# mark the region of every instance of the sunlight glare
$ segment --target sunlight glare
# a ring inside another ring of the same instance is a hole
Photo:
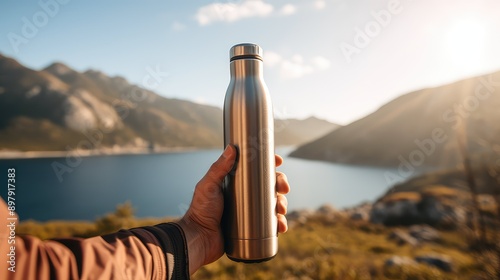
[[[470,19],[457,22],[452,26],[450,27],[449,31],[446,35],[446,43],[445,50],[450,61],[455,66],[465,68],[468,70],[472,70],[481,66],[485,44],[486,32],[485,25],[480,22],[480,20]]]

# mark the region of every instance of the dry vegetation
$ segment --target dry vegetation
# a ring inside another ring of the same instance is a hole
[[[247,265],[233,262],[224,257],[218,261],[199,270],[193,279],[469,279],[474,276],[479,276],[484,269],[483,264],[477,262],[467,249],[467,244],[460,232],[441,232],[443,238],[435,243],[428,243],[418,247],[407,245],[400,246],[386,238],[393,229],[360,221],[351,221],[344,218],[338,218],[333,221],[319,214],[306,223],[295,227],[288,233],[280,236],[280,250],[276,258],[263,264]],[[443,272],[436,268],[421,264],[399,267],[384,267],[385,260],[395,255],[413,257],[428,253],[446,254],[451,257],[455,265],[454,272]]]
[[[194,275],[193,279],[472,279],[488,279],[485,273],[493,265],[488,263],[487,257],[478,258],[469,250],[463,231],[440,231],[441,237],[438,242],[428,243],[415,247],[408,245],[398,245],[386,237],[394,229],[361,221],[354,221],[341,217],[334,218],[320,214],[315,214],[305,223],[294,225],[288,233],[280,235],[280,247],[278,255],[269,262],[249,265],[230,261],[225,256],[216,262],[202,268]],[[125,204],[118,207],[115,213],[104,216],[94,223],[84,222],[56,222],[38,223],[30,221],[22,223],[19,228],[20,232],[46,238],[69,236],[86,237],[109,232],[124,227],[131,227],[159,223],[172,219],[134,219],[131,204]],[[444,272],[434,267],[421,264],[398,267],[384,267],[384,261],[393,255],[413,257],[429,253],[445,254],[451,258],[454,264],[453,272]]]
[[[134,209],[129,201],[117,206],[115,212],[106,215],[98,219],[94,222],[78,221],[60,221],[38,222],[30,220],[20,223],[17,229],[17,234],[24,234],[33,235],[43,239],[70,237],[90,237],[98,235],[102,235],[114,232],[124,228],[128,228],[153,225],[159,223],[172,221],[174,218],[166,218],[162,219],[154,218],[150,218],[136,219],[134,216]]]
[[[396,192],[385,196],[380,200],[383,202],[388,203],[392,203],[402,201],[420,201],[421,199],[421,194],[417,192]]]

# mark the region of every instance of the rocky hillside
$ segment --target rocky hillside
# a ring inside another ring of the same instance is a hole
[[[404,182],[397,184],[386,192],[383,196],[378,199],[369,210],[370,221],[390,225],[403,225],[423,223],[450,228],[464,223],[469,212],[473,209],[473,205],[469,186],[464,172],[461,168],[428,173],[410,179]],[[497,206],[500,196],[500,164],[491,166],[473,169],[472,173],[476,188],[478,208],[490,223],[492,218],[499,214]]]
[[[406,94],[388,103],[370,115],[332,132],[321,138],[299,147],[291,156],[350,164],[401,166],[417,168],[425,165],[443,167],[455,166],[461,160],[457,148],[457,138],[467,139],[469,151],[478,158],[499,150],[495,146],[500,144],[500,75],[500,71],[492,74],[463,80],[439,87],[425,89]]]
[[[0,150],[53,150],[115,148],[122,149],[142,147],[188,147],[205,148],[222,146],[222,113],[220,108],[195,103],[183,100],[166,98],[148,90],[129,83],[123,77],[110,77],[99,71],[91,70],[81,73],[61,63],[55,63],[40,71],[27,68],[13,59],[0,55],[0,143]],[[337,125],[313,118],[304,121],[294,120],[277,120],[276,145],[298,145],[311,140],[335,129]]]
[[[440,186],[445,186],[458,191],[469,192],[469,187],[467,183],[466,176],[462,169],[450,169],[427,173],[410,179],[404,182],[397,184],[387,191],[387,195],[400,192],[422,192],[429,188]],[[478,193],[485,194],[500,194],[500,165],[498,165],[485,168],[474,168],[473,173],[475,182]]]

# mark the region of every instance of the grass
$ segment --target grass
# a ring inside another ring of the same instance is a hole
[[[31,220],[22,221],[16,229],[17,234],[33,235],[45,240],[45,239],[69,237],[90,237],[113,232],[123,228],[128,228],[153,225],[165,222],[169,222],[175,220],[169,217],[161,219],[156,218],[136,219],[131,219],[129,224],[125,226],[121,226],[120,221],[115,228],[111,228],[108,230],[101,230],[96,222],[76,221],[59,221],[39,222]]]
[[[99,218],[95,222],[77,221],[51,221],[43,223],[30,220],[20,223],[17,229],[17,234],[24,234],[36,236],[42,239],[73,237],[90,237],[115,232],[123,228],[129,228],[154,225],[160,223],[173,221],[175,219],[167,217],[162,219],[154,218],[150,218],[136,219],[134,216],[135,210],[129,201],[117,206],[115,212],[111,213]]]
[[[265,263],[251,265],[235,263],[224,257],[214,263],[202,268],[194,275],[193,279],[469,279],[473,276],[479,274],[480,266],[466,248],[465,241],[459,232],[442,232],[444,240],[453,240],[437,243],[428,243],[418,247],[413,247],[409,245],[400,246],[386,238],[393,229],[358,221],[352,221],[340,218],[335,222],[325,221],[324,217],[316,216],[303,225],[299,225],[279,237],[279,254],[272,260]],[[436,268],[421,264],[399,268],[395,267],[389,268],[384,267],[385,260],[395,255],[412,257],[430,253],[445,254],[451,257],[455,265],[455,271],[450,273],[444,272]]]
[[[417,192],[396,192],[387,195],[383,197],[381,201],[387,203],[392,203],[402,201],[420,201],[421,199],[421,194]]]
[[[18,227],[16,228],[17,234],[22,234],[33,235],[38,237],[42,239],[47,239],[59,237],[72,237],[79,236],[77,237],[85,236],[87,232],[95,231],[95,224],[91,222],[67,221],[52,221],[44,223],[29,220],[20,223]]]
[[[448,231],[440,231],[441,237],[438,241],[415,247],[408,245],[398,245],[386,237],[395,229],[379,225],[375,225],[365,221],[352,221],[344,217],[331,218],[322,214],[314,214],[303,224],[299,224],[290,229],[288,233],[279,235],[279,254],[269,262],[257,264],[245,264],[232,262],[225,255],[217,261],[200,269],[192,278],[196,280],[209,279],[371,279],[469,279],[482,276],[491,266],[484,257],[479,257],[468,249],[466,237],[462,230]],[[22,222],[18,227],[19,233],[30,234],[43,238],[66,237],[74,236],[85,237],[102,234],[122,228],[150,225],[172,220],[168,218],[162,219],[133,219],[133,209],[127,203],[117,207],[117,211],[98,219],[95,223],[87,222],[73,222],[57,221],[42,223],[31,221]],[[444,272],[436,268],[421,264],[398,267],[384,267],[385,260],[396,255],[412,258],[429,253],[448,255],[454,262],[454,272]]]
[[[471,195],[470,194],[464,191],[448,187],[449,186],[441,185],[431,185],[424,188],[423,187],[422,194],[425,196],[441,197],[446,198],[451,198],[449,199],[460,197],[468,197]]]

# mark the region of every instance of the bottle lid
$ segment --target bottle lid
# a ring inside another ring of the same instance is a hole
[[[261,47],[255,44],[249,43],[241,43],[243,44],[238,44],[234,46],[230,49],[230,61],[236,60],[239,59],[256,59],[263,60],[262,58],[263,54],[263,51]]]

